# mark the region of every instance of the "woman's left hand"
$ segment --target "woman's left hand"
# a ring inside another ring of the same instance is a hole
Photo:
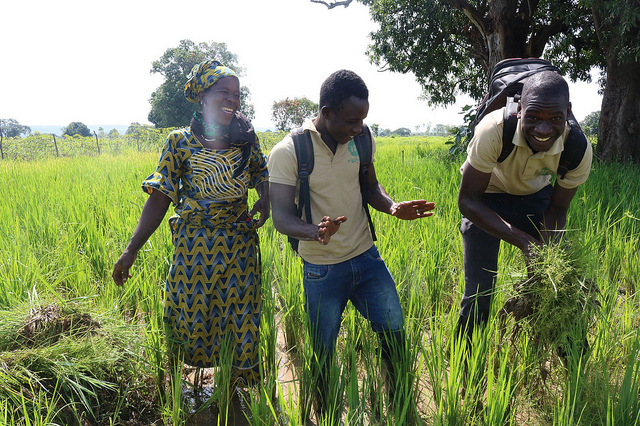
[[[249,213],[249,215],[252,219],[256,213],[259,213],[259,217],[256,223],[256,227],[259,228],[264,225],[264,224],[270,216],[270,205],[268,195],[267,197],[262,196],[258,200],[253,206],[253,207]]]

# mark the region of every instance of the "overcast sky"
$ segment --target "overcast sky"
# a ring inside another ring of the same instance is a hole
[[[67,125],[75,120],[90,125],[128,125],[133,122],[147,123],[150,95],[162,82],[161,75],[150,75],[151,63],[182,40],[224,42],[247,72],[240,82],[250,88],[256,113],[253,125],[259,128],[275,128],[271,118],[271,103],[289,97],[306,97],[317,103],[320,84],[330,73],[341,68],[351,69],[363,77],[370,90],[370,112],[366,122],[392,129],[406,127],[411,129],[426,124],[461,124],[460,106],[472,102],[467,98],[461,98],[458,105],[443,109],[431,109],[420,97],[421,89],[412,76],[380,71],[367,60],[365,52],[370,41],[368,34],[377,28],[369,19],[368,8],[354,1],[349,7],[329,10],[324,6],[304,0],[192,0],[188,2],[133,0],[90,1],[62,0],[9,0],[3,3],[0,31],[0,119],[14,118],[23,125]],[[578,83],[570,86],[575,115],[580,121],[589,113],[600,109],[601,100],[595,84]]]

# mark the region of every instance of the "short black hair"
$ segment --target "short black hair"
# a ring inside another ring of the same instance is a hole
[[[369,92],[367,87],[362,78],[352,71],[342,69],[331,74],[323,83],[320,90],[320,102],[319,107],[321,108],[325,106],[333,110],[339,110],[350,97],[355,96],[356,98],[368,101]]]
[[[559,74],[553,71],[544,71],[532,75],[525,80],[523,84],[522,95],[521,94],[523,102],[530,94],[534,93],[538,96],[547,99],[559,99],[568,104],[569,102],[569,88],[565,79]]]

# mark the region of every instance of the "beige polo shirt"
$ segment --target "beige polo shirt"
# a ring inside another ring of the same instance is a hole
[[[363,253],[373,246],[373,242],[362,203],[359,180],[359,171],[360,165],[357,149],[353,140],[346,144],[339,144],[334,155],[324,142],[311,120],[306,120],[302,128],[310,130],[314,155],[314,168],[309,178],[312,223],[318,224],[323,216],[337,217],[346,215],[347,221],[343,223],[337,233],[332,236],[328,245],[322,245],[316,241],[300,241],[298,250],[301,257],[308,262],[316,264],[333,264],[348,260]],[[288,135],[271,150],[268,158],[269,180],[273,183],[296,186],[296,199],[299,191],[296,156],[292,136]],[[375,141],[371,149],[375,153]],[[303,220],[307,220],[303,210]]]
[[[527,195],[535,193],[549,184],[556,173],[566,138],[570,129],[567,124],[564,134],[556,140],[548,151],[534,153],[528,145],[521,129],[520,120],[513,138],[514,149],[510,155],[501,163],[496,162],[502,150],[503,116],[503,108],[489,114],[477,125],[474,135],[467,149],[467,162],[476,169],[485,173],[491,173],[490,182],[485,192],[492,193],[508,193],[514,195]],[[558,179],[557,184],[564,188],[570,189],[578,186],[587,180],[591,168],[592,156],[591,144],[588,144],[582,160],[576,169],[568,172],[563,179]]]

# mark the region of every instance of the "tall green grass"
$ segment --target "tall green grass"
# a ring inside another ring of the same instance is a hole
[[[458,306],[464,285],[457,194],[462,158],[449,155],[442,139],[379,138],[375,165],[378,178],[395,200],[424,198],[437,204],[434,217],[407,223],[373,211],[380,251],[397,283],[406,318],[409,350],[404,365],[404,387],[416,404],[390,408],[380,374],[376,335],[350,305],[346,310],[335,359],[333,413],[350,424],[503,424],[638,424],[640,409],[638,390],[640,371],[639,352],[640,194],[638,166],[622,164],[595,164],[589,180],[580,187],[569,212],[566,239],[591,251],[585,270],[600,293],[596,320],[588,331],[591,354],[569,369],[551,355],[543,381],[534,353],[534,345],[524,333],[514,340],[505,339],[497,313],[525,271],[523,257],[515,248],[503,245],[493,317],[471,352],[464,351],[455,335]],[[161,315],[162,291],[172,249],[168,227],[164,223],[141,250],[131,278],[123,288],[115,286],[110,277],[112,266],[131,236],[146,198],[139,183],[155,169],[159,146],[146,153],[130,148],[126,154],[0,162],[0,309],[0,423],[42,425],[89,418],[93,424],[142,424],[150,420],[175,424],[192,423],[196,408],[178,394],[187,384],[168,380],[182,372],[169,370]],[[311,348],[305,331],[300,262],[269,221],[259,232],[263,259],[264,304],[261,348],[264,385],[250,391],[245,420],[248,424],[304,424],[304,382]],[[36,348],[19,345],[9,337],[33,320],[33,313],[50,305],[88,315],[100,326],[101,334],[69,335],[41,348],[51,366],[16,362],[34,356]],[[232,395],[221,395],[214,403],[222,410]],[[289,368],[294,382],[277,382]],[[111,397],[108,407],[99,397],[104,390]],[[505,326],[509,331],[515,326],[510,319]],[[32,378],[47,374],[47,380]]]

